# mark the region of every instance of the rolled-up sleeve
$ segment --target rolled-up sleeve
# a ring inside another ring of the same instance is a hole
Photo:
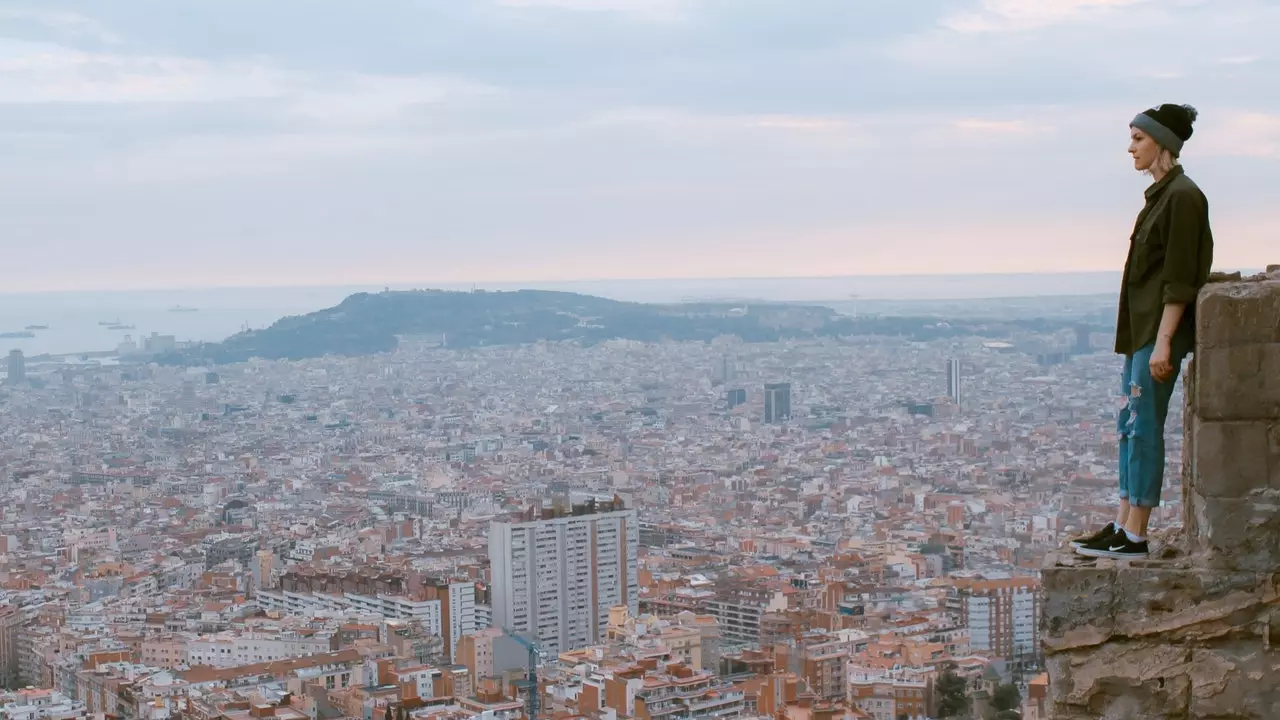
[[[1169,217],[1167,242],[1162,277],[1162,304],[1189,304],[1194,302],[1198,292],[1197,283],[1201,234],[1206,233],[1207,217],[1207,204],[1203,196],[1193,190],[1177,191],[1170,196],[1167,210]]]

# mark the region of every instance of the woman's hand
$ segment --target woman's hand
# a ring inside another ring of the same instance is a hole
[[[1155,343],[1149,362],[1151,376],[1156,382],[1163,383],[1171,379],[1175,373],[1171,361],[1171,339],[1161,336]]]

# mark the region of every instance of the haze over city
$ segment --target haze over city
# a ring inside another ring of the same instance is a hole
[[[555,281],[589,279],[1118,270],[1145,183],[1125,156],[1128,119],[1145,107],[1169,101],[1197,104],[1203,116],[1183,158],[1212,199],[1222,266],[1261,267],[1278,219],[1271,189],[1280,181],[1280,71],[1272,44],[1280,6],[1259,0],[1062,0],[884,1],[676,0],[196,1],[9,0],[0,11],[0,231],[6,242],[0,282],[5,292],[186,287]]]

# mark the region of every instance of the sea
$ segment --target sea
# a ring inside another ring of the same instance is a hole
[[[0,333],[23,332],[28,326],[46,326],[27,338],[0,338],[0,357],[17,348],[29,357],[111,351],[127,340],[137,341],[151,334],[172,335],[179,341],[220,341],[242,330],[266,328],[283,317],[304,314],[335,305],[353,293],[430,288],[446,290],[488,290],[542,289],[582,293],[626,301],[653,302],[725,301],[729,302],[784,301],[836,304],[869,307],[891,304],[1115,294],[1121,279],[1114,271],[1041,274],[854,276],[795,278],[636,279],[552,282],[396,285],[390,286],[264,287],[0,294]]]

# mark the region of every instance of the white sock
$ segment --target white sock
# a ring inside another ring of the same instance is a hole
[[[1129,541],[1135,543],[1143,542],[1147,539],[1145,537],[1136,535],[1126,529],[1124,532],[1127,537]]]

